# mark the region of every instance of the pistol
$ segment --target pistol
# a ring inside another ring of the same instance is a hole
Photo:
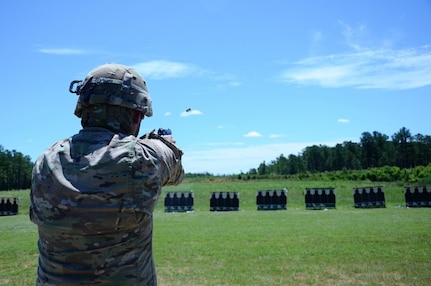
[[[164,135],[172,135],[172,133],[170,129],[159,128],[157,134],[161,136]]]

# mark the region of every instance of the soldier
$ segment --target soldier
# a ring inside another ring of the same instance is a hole
[[[79,96],[74,114],[81,119],[82,129],[77,134],[56,143],[40,155],[35,163],[32,177],[30,219],[38,226],[39,267],[36,285],[157,285],[152,249],[153,210],[161,191],[162,186],[179,184],[185,175],[181,162],[182,151],[177,148],[171,135],[160,136],[152,132],[137,139],[142,118],[152,116],[151,100],[144,79],[132,68],[117,64],[106,64],[93,69],[83,81],[72,81],[69,90]]]

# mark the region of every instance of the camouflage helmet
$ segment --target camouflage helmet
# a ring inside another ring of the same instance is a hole
[[[120,106],[141,111],[143,116],[152,117],[152,102],[145,81],[133,68],[118,64],[109,63],[100,66],[90,71],[84,80],[75,80],[71,82],[69,89],[70,93],[76,93],[79,97],[74,114],[80,118],[83,109],[91,105],[111,105]]]

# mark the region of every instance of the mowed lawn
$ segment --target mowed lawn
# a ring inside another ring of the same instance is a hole
[[[430,285],[431,277],[431,208],[405,208],[403,184],[389,183],[337,181],[333,182],[273,180],[257,181],[233,181],[213,180],[202,182],[187,181],[178,186],[165,188],[154,215],[155,222],[153,247],[160,285]],[[28,219],[29,190],[26,191],[0,192],[1,197],[20,197],[20,215],[0,218],[0,285],[34,285],[37,265],[37,229]],[[387,208],[371,209],[354,209],[352,187],[384,186]],[[305,210],[304,191],[306,187],[335,187],[338,208],[326,210]],[[284,189],[288,190],[288,209],[276,211],[256,211],[256,190]],[[163,196],[166,191],[193,191],[195,199],[195,211],[187,213],[164,213]],[[209,212],[209,198],[212,191],[235,191],[240,193],[240,210],[231,212]]]

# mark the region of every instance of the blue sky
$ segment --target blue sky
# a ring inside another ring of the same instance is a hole
[[[153,102],[154,116],[143,120],[140,133],[161,127],[170,128],[184,153],[183,161],[186,172],[197,173],[230,174],[249,171],[264,161],[268,163],[280,155],[299,154],[307,145],[322,144],[330,146],[347,141],[359,142],[362,133],[376,131],[391,136],[404,126],[413,134],[431,135],[431,0],[391,1],[382,0],[346,1],[225,0],[91,1],[2,1],[0,5],[0,30],[2,35],[0,76],[1,83],[0,144],[6,149],[19,151],[35,160],[42,151],[58,140],[78,133],[81,121],[73,115],[77,97],[67,91],[71,80],[84,78],[88,71],[99,65],[112,62],[134,66],[146,79]]]

